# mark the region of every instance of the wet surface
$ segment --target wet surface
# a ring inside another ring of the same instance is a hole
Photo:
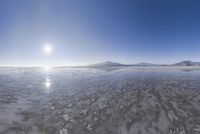
[[[200,134],[200,71],[196,69],[192,71],[185,69],[162,69],[126,68],[104,69],[82,69],[56,68],[48,70],[37,68],[0,68],[0,134]]]

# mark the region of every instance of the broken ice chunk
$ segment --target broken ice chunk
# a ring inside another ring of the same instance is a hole
[[[67,106],[70,108],[74,105],[71,103]]]
[[[197,124],[195,128],[192,130],[200,132],[200,124]]]
[[[62,117],[67,121],[73,121],[71,122],[75,121],[73,119],[73,115],[71,114],[67,114]]]
[[[54,108],[52,105],[51,110],[55,110],[55,106]]]
[[[81,109],[81,114],[85,115],[89,112],[88,111],[87,109],[83,109],[82,111]]]
[[[106,108],[106,104],[102,103],[101,103],[97,106],[99,106],[99,109],[103,109]]]
[[[185,130],[182,130],[178,133],[181,134],[186,134]]]
[[[67,129],[64,128],[60,130],[60,134],[68,134],[68,133]]]
[[[169,111],[168,113],[168,117],[169,117],[171,121],[175,121],[179,119],[178,118],[174,113],[173,111]]]
[[[87,125],[87,130],[90,131],[92,131],[92,125],[90,124]]]

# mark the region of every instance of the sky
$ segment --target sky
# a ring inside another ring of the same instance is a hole
[[[123,63],[132,63],[148,62],[162,64],[166,64],[178,62],[184,60],[200,61],[200,1],[198,0],[110,0],[0,0],[0,66],[34,66],[57,65],[81,65],[106,61],[113,61]],[[47,54],[43,49],[47,44],[51,47],[52,52]]]

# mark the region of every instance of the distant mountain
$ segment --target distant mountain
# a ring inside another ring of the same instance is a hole
[[[200,66],[200,62],[195,62],[187,60],[188,61],[182,61],[178,63],[172,64],[174,66]]]
[[[168,64],[162,65],[150,63],[146,63],[130,64],[123,64],[115,62],[109,61],[99,63],[93,64],[86,66],[84,67],[92,67],[97,68],[112,67],[132,67],[130,66],[137,67],[144,67],[159,66],[200,66],[200,62],[195,62],[187,60],[188,61],[183,61],[173,64]]]
[[[132,66],[159,66],[159,65],[151,63],[140,63],[131,65]]]
[[[115,62],[109,61],[105,61],[107,62],[103,62],[89,65],[88,67],[123,67],[127,66],[125,67],[132,66],[159,66],[156,64],[149,63],[145,63],[131,64],[123,64]]]
[[[128,66],[123,64],[122,64],[110,61],[105,61],[107,62],[103,62],[89,65],[88,67],[117,67]]]

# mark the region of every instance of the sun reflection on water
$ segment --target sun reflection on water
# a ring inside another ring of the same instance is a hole
[[[52,83],[51,79],[47,76],[45,79],[43,84],[44,84],[45,89],[45,93],[49,93],[50,91],[50,90]]]
[[[50,66],[43,66],[42,69],[43,67],[43,72],[45,76],[44,77],[43,85],[45,93],[47,93],[47,94],[51,91],[52,81],[50,76],[51,76],[52,71],[52,67]]]
[[[48,76],[45,80],[45,84],[44,82],[46,88],[50,88],[51,84],[51,81],[49,77]]]

